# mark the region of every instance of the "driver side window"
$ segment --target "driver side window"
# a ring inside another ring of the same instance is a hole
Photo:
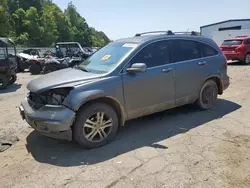
[[[131,65],[135,63],[145,63],[147,66],[149,68],[163,65],[171,63],[170,62],[169,57],[168,42],[166,41],[158,41],[160,42],[155,42],[150,44],[145,47],[137,54],[135,56],[130,62],[130,66]]]

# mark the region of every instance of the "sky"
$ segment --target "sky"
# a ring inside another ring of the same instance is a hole
[[[111,40],[133,36],[138,32],[170,30],[175,31],[200,31],[200,26],[227,20],[232,19],[241,19],[250,18],[249,0],[188,0],[177,1],[163,0],[72,0],[78,11],[86,20],[88,24],[96,29],[104,32]],[[63,10],[66,8],[70,0],[52,0]]]

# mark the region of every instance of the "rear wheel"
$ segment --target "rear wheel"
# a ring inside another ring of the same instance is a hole
[[[218,87],[215,81],[213,80],[207,80],[203,85],[200,92],[199,97],[197,101],[197,103],[200,109],[205,110],[207,110],[213,107],[217,99],[218,95]]]
[[[31,66],[30,64],[29,71],[30,73],[34,75],[39,74],[40,74],[41,70],[41,66],[39,64],[35,63],[34,62]]]
[[[73,135],[75,140],[84,147],[89,149],[93,148],[100,147],[107,144],[115,138],[118,128],[118,117],[116,112],[113,108],[106,104],[102,103],[94,103],[84,106],[78,111],[73,129]]]
[[[15,75],[11,75],[11,77],[9,81],[9,84],[12,84],[16,82],[17,78],[17,76]]]
[[[58,69],[56,64],[46,64],[45,66],[44,64],[43,73],[44,74],[46,74],[52,72],[59,70]]]
[[[248,65],[249,63],[250,65],[250,53],[249,53],[245,56],[244,60],[244,64]]]
[[[9,82],[8,78],[4,75],[0,75],[0,89],[3,90],[1,89],[6,89],[9,83]]]

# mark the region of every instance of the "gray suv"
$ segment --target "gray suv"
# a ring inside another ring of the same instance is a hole
[[[201,109],[206,110],[212,108],[217,98],[218,94],[222,94],[225,89],[229,86],[229,78],[227,74],[227,62],[224,56],[214,41],[208,38],[200,36],[195,36],[194,32],[190,34],[177,34],[170,31],[164,32],[154,32],[137,34],[131,38],[121,39],[110,43],[74,68],[69,68],[44,75],[30,82],[27,87],[29,91],[28,95],[21,104],[20,109],[20,113],[23,119],[35,129],[44,135],[58,139],[75,140],[86,148],[93,148],[103,146],[115,138],[118,128],[124,125],[125,121],[191,103],[196,103]]]

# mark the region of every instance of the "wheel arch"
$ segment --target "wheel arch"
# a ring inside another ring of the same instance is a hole
[[[110,96],[106,96],[104,97],[100,97],[89,100],[85,102],[82,106],[87,104],[97,102],[101,102],[106,104],[112,107],[116,112],[118,116],[119,120],[119,125],[122,126],[125,124],[125,112],[123,106],[114,98]]]
[[[111,106],[117,113],[119,120],[119,125],[123,126],[125,124],[126,116],[125,110],[122,104],[114,97],[106,95],[103,94],[105,93],[97,93],[92,91],[91,93],[87,93],[92,95],[86,96],[86,92],[84,97],[85,99],[80,104],[76,106],[74,110],[77,111],[82,107],[88,104],[98,102],[102,102],[106,104]],[[95,95],[92,94],[96,93],[95,94]]]
[[[222,79],[218,76],[214,75],[209,77],[202,83],[202,84],[200,88],[201,89],[205,82],[207,82],[209,80],[214,80],[217,85],[218,89],[218,94],[221,95],[223,94],[223,86]]]

